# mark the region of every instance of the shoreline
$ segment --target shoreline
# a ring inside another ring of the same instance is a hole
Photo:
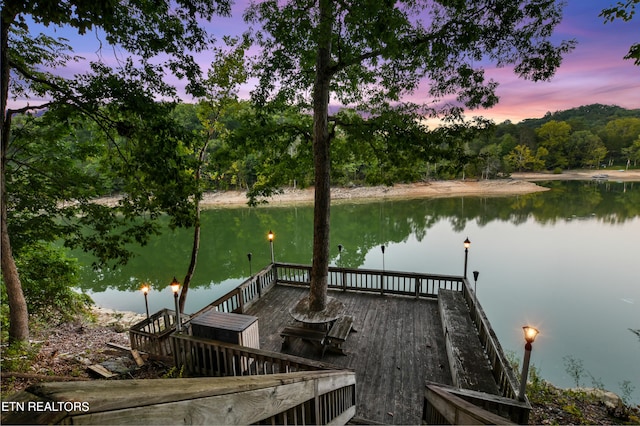
[[[331,187],[331,203],[350,202],[368,202],[372,200],[438,198],[467,196],[476,197],[520,195],[546,191],[550,189],[540,186],[535,182],[559,180],[573,180],[592,181],[594,175],[608,175],[605,181],[624,182],[640,181],[640,169],[630,170],[574,170],[556,174],[549,172],[527,172],[513,173],[509,178],[485,180],[470,179],[466,180],[437,180],[389,186],[371,186]],[[301,189],[288,187],[268,198],[257,198],[258,202],[266,201],[258,206],[269,207],[295,205],[312,205],[314,201],[314,187]],[[204,193],[200,204],[203,209],[246,207],[248,202],[246,191],[229,190],[225,191],[214,191]],[[108,206],[116,206],[122,196],[114,195],[100,198],[97,203]]]
[[[582,170],[568,171],[561,174],[545,173],[514,173],[510,178],[487,180],[443,180],[406,184],[396,184],[392,186],[352,187],[332,187],[331,192],[332,203],[349,202],[364,202],[383,199],[401,199],[434,198],[466,196],[495,196],[518,195],[547,191],[548,189],[537,184],[536,182],[554,180],[592,180],[594,175],[607,174],[610,181],[640,181],[640,170],[631,170],[625,171],[613,170],[609,171],[605,170]],[[235,207],[247,205],[246,191],[228,190],[230,191],[209,192],[205,193],[201,202],[203,208]],[[267,206],[284,206],[294,204],[312,204],[314,200],[314,191],[313,187],[303,189],[285,188],[281,193],[262,200],[267,201]]]
[[[390,199],[435,198],[462,196],[495,196],[524,194],[547,191],[548,189],[529,181],[516,179],[504,179],[500,180],[491,180],[475,181],[469,180],[439,181],[405,184],[396,184],[392,186],[352,187],[331,187],[331,203],[350,202],[365,202],[373,200]],[[309,187],[304,189],[286,188],[280,193],[267,198],[258,199],[268,202],[260,206],[283,206],[293,204],[313,204],[314,198],[314,187]],[[210,192],[205,193],[201,202],[201,207],[206,208],[246,206],[248,199],[245,191],[228,190],[230,191]]]

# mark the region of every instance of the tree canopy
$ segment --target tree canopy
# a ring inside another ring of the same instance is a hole
[[[386,114],[407,115],[415,119],[444,112],[446,117],[457,116],[463,107],[473,108],[493,106],[497,101],[495,81],[486,80],[482,63],[493,63],[499,66],[511,66],[519,77],[535,80],[549,79],[560,64],[563,54],[571,50],[574,41],[552,43],[551,36],[561,17],[561,7],[554,2],[535,0],[519,2],[506,1],[454,2],[422,1],[340,1],[322,0],[305,2],[269,0],[252,4],[246,14],[247,20],[262,25],[258,37],[263,52],[256,68],[260,84],[253,96],[261,106],[269,102],[288,102],[313,112],[313,137],[315,201],[313,258],[309,306],[312,311],[321,311],[325,308],[329,258],[330,188],[330,145],[339,123],[329,115],[329,102],[352,106],[360,113],[369,115],[368,123],[376,124],[375,118]],[[415,92],[426,79],[428,98],[417,106],[401,102],[403,96]],[[432,108],[433,102],[445,100],[453,95],[458,103],[439,110]]]
[[[65,2],[3,2],[0,14],[0,103],[2,107],[0,196],[1,200],[2,275],[7,291],[11,317],[9,335],[12,340],[23,341],[28,337],[28,314],[11,246],[13,234],[24,224],[38,232],[38,237],[49,241],[63,236],[69,245],[76,245],[94,252],[101,261],[112,259],[126,260],[129,254],[124,245],[128,241],[143,243],[155,230],[152,220],[163,210],[171,214],[175,225],[193,223],[193,210],[188,197],[196,192],[188,172],[193,166],[182,148],[193,140],[167,116],[171,106],[157,98],[175,99],[175,89],[165,82],[164,76],[171,74],[187,80],[187,91],[195,95],[203,94],[201,72],[192,53],[208,48],[213,39],[200,25],[218,14],[229,15],[230,5],[227,0],[168,1],[148,2],[139,0],[96,2],[74,0]],[[105,44],[116,46],[129,55],[113,65],[98,60],[90,63],[84,73],[65,79],[64,68],[81,58],[75,57],[67,41],[50,35],[59,27],[72,28],[80,34],[92,31],[103,35]],[[91,149],[108,149],[102,156],[113,161],[103,163],[100,172],[108,172],[111,178],[119,180],[128,197],[116,208],[112,209],[91,202],[101,189],[98,171],[69,167],[69,158],[62,155],[67,150],[80,150],[84,144],[75,142],[73,133],[81,131],[75,124],[82,122],[85,130],[91,131],[84,155],[91,156]],[[12,126],[12,118],[18,113],[46,111],[47,120],[57,120],[57,131],[69,134],[65,146],[45,164],[46,152],[55,153],[55,143],[65,145],[65,137],[53,140],[54,134],[41,135],[41,147],[30,143],[40,124],[37,120],[27,119]],[[47,99],[43,104],[7,109],[8,98]],[[81,218],[63,227],[50,218]],[[32,34],[30,28],[38,23],[51,32]],[[47,186],[46,193],[37,194],[34,190]],[[20,209],[30,196],[29,209]],[[30,171],[29,180],[22,180],[25,171]],[[102,141],[101,147],[91,146],[94,141]],[[30,185],[30,191],[18,191]]]

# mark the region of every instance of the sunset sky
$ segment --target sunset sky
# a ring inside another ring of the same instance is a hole
[[[551,81],[534,83],[518,79],[509,68],[497,69],[486,66],[486,75],[500,83],[497,93],[500,98],[499,105],[489,110],[468,111],[467,116],[483,116],[492,119],[498,123],[508,119],[515,123],[526,118],[540,118],[546,113],[594,103],[616,105],[627,108],[640,108],[640,67],[634,65],[632,61],[623,59],[632,43],[640,42],[640,18],[636,16],[635,21],[627,22],[618,21],[606,24],[599,15],[602,9],[613,4],[615,0],[568,0],[563,19],[554,36],[555,40],[576,39],[578,44],[574,50],[566,56],[559,70]],[[62,29],[57,35],[69,38],[77,54],[89,60],[109,60],[114,51],[104,48],[98,53],[99,45],[96,36],[91,34],[81,39]],[[237,1],[231,18],[215,18],[210,30],[219,36],[241,34],[246,28],[241,16],[246,1]],[[66,70],[69,75],[82,72],[82,64],[77,64]],[[207,55],[201,55],[201,66],[206,67],[208,62]],[[247,95],[251,87],[245,87],[241,94]],[[420,100],[423,94],[419,92],[413,96]],[[184,101],[193,101],[187,97]]]

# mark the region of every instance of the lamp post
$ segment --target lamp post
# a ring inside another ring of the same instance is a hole
[[[274,256],[274,250],[273,245],[274,237],[274,233],[270,230],[267,236],[270,243],[271,257],[271,263],[275,263]]]
[[[539,332],[538,330],[532,327],[528,326],[524,326],[523,328],[525,340],[526,341],[525,348],[525,352],[523,362],[520,385],[519,396],[518,396],[520,401],[524,401],[525,397],[525,391],[527,382],[530,359],[531,352],[532,348],[532,344],[536,337]]]
[[[342,244],[338,244],[338,249],[339,253],[338,260],[338,267],[341,267],[341,254],[343,249],[343,245]]]
[[[175,306],[176,314],[176,331],[181,332],[181,319],[178,300],[178,293],[180,288],[180,284],[174,276],[173,280],[170,285],[172,291],[174,295]]]
[[[479,275],[479,271],[473,271],[474,281],[474,292],[477,299],[477,280]]]
[[[252,264],[251,266],[252,258],[252,254],[250,251],[247,255],[248,261],[249,263],[250,277],[252,277]]]
[[[150,288],[149,284],[145,283],[142,284],[141,290],[144,296],[145,301],[146,315],[147,320],[149,320],[149,315],[148,298],[148,294],[150,290]]]
[[[385,261],[384,257],[385,251],[385,245],[381,245],[382,257],[382,267],[383,273],[385,270]]]
[[[471,244],[471,243],[467,236],[464,242],[465,253],[464,270],[464,278],[467,278],[467,268],[468,254],[468,250]]]

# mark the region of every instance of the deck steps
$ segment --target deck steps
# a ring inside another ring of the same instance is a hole
[[[490,364],[485,352],[481,345],[476,329],[471,319],[468,307],[461,292],[440,289],[438,295],[438,302],[449,362],[454,385],[460,388],[483,392],[495,395],[501,395],[492,372]]]

